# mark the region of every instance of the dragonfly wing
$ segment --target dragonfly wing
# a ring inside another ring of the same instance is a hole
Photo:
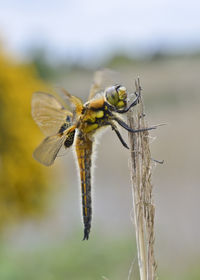
[[[78,116],[82,113],[83,105],[83,103],[81,99],[77,97],[72,95],[66,90],[62,88],[62,90],[61,88],[63,94],[65,98],[69,101],[70,105],[71,106],[75,109],[76,113],[77,117]]]
[[[64,145],[66,149],[70,147],[71,147],[74,141],[75,132],[76,126],[72,126],[67,129],[61,133],[47,137],[42,141],[40,145],[36,148],[33,154],[33,156],[37,161],[46,166],[48,166],[52,165],[59,152]]]
[[[65,135],[61,136],[61,137],[57,135],[53,135],[53,136],[46,137],[41,143],[35,150],[33,154],[33,156],[37,161],[46,166],[48,166],[52,165],[60,149],[64,143],[66,138],[66,136]]]
[[[35,121],[45,135],[47,136],[56,134],[64,123],[69,122],[71,121],[72,117],[72,113],[62,106],[62,105],[54,96],[47,93],[41,92],[37,92],[33,94],[32,101],[32,116]]]
[[[104,69],[102,70],[96,71],[94,75],[93,82],[93,83],[90,90],[89,96],[89,100],[93,98],[97,93],[104,91],[106,87],[113,86],[115,83],[116,85],[117,74],[118,73],[109,69]]]

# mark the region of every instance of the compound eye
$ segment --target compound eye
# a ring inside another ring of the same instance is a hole
[[[116,89],[116,87],[111,87],[107,89],[106,90],[106,98],[108,102],[112,105],[116,105],[118,103],[119,99],[118,93]]]
[[[119,100],[125,100],[127,97],[127,91],[125,87],[123,86],[121,86],[117,88],[117,91],[119,96]]]

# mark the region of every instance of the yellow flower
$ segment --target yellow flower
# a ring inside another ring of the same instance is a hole
[[[47,180],[47,170],[32,159],[32,153],[34,149],[40,142],[42,135],[31,118],[30,107],[32,92],[39,90],[45,90],[48,88],[37,78],[33,67],[26,65],[21,65],[7,57],[1,52],[0,55],[0,225],[1,229],[8,222],[15,221],[26,216],[38,214],[43,210],[45,195],[49,187],[46,182]]]

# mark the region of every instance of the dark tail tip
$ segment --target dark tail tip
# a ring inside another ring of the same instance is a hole
[[[88,240],[89,239],[90,229],[86,228],[84,230],[84,234],[83,241],[86,240]]]

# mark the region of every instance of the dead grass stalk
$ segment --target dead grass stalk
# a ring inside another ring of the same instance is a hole
[[[152,168],[151,163],[152,163],[149,145],[149,132],[147,131],[136,133],[129,133],[129,138],[131,155],[131,166],[130,166],[132,186],[133,198],[134,218],[136,237],[138,261],[140,276],[140,280],[156,280],[156,269],[157,267],[154,254],[154,240],[155,242],[154,226],[155,208],[153,203],[152,192],[153,187],[151,182],[152,172]],[[139,78],[135,83],[136,87],[136,92],[141,95],[139,104],[134,109],[134,114],[132,109],[128,114],[128,123],[131,128],[136,129],[144,128],[148,127],[145,118],[143,99]]]

